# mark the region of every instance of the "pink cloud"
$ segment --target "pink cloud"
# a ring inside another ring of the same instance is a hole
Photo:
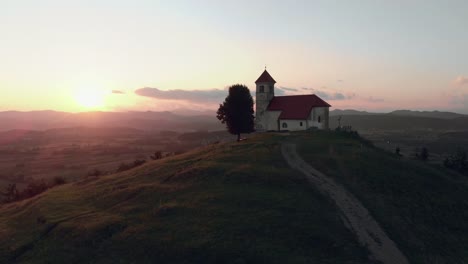
[[[459,76],[452,82],[457,86],[463,86],[467,84],[468,84],[468,77],[463,76]]]

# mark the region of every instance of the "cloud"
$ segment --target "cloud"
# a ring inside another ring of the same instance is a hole
[[[459,76],[452,82],[457,86],[463,86],[467,84],[468,84],[468,77],[463,76]]]
[[[225,90],[216,89],[202,90],[183,90],[179,89],[171,90],[161,90],[157,88],[146,87],[135,90],[135,94],[146,97],[154,98],[162,100],[175,100],[186,101],[196,103],[221,103],[229,93]]]
[[[325,100],[349,100],[355,97],[357,95],[353,93],[349,94],[346,94],[346,95],[340,92],[328,92],[321,90],[317,90],[311,89],[314,93],[320,97]]]
[[[343,94],[338,92],[332,93],[327,92],[323,91],[315,90],[314,93],[323,99],[326,100],[344,100],[348,98]]]
[[[112,90],[112,94],[125,94],[125,92],[118,90]]]
[[[344,93],[336,91],[325,91],[329,88],[323,86],[320,90],[318,89],[307,87],[296,88],[292,88],[280,87],[281,91],[293,92],[293,94],[304,94],[304,92],[307,94],[313,93],[325,100],[331,100],[329,101],[337,100],[335,101],[342,100],[350,100],[356,97],[356,93]]]
[[[284,87],[280,87],[276,89],[281,89],[287,91],[296,92],[300,91],[299,90],[295,88]]]

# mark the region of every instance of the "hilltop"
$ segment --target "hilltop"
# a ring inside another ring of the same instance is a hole
[[[54,188],[36,197],[24,201],[0,206],[0,235],[6,239],[0,240],[0,262],[15,261],[19,262],[60,263],[70,259],[80,262],[111,263],[120,262],[209,263],[375,263],[367,257],[369,253],[343,223],[340,212],[331,199],[309,184],[301,173],[290,168],[281,155],[281,145],[285,142],[298,144],[298,154],[312,166],[331,177],[355,195],[412,263],[459,263],[468,261],[468,239],[465,235],[468,231],[468,181],[465,177],[436,166],[405,159],[379,149],[352,134],[316,131],[308,133],[278,134],[260,134],[239,143],[214,144],[183,154],[148,163],[132,170],[98,178],[92,178]]]

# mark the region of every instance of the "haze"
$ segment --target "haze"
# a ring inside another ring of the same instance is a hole
[[[226,95],[225,87],[235,83],[243,83],[254,89],[253,83],[266,66],[277,81],[277,94],[315,93],[330,102],[334,108],[349,108],[379,112],[400,109],[425,110],[445,110],[468,113],[468,31],[467,1],[461,1],[233,1],[55,1],[51,0],[35,1],[0,1],[0,92],[0,110],[54,110],[76,112],[95,110],[109,111],[194,109],[199,110],[214,110]]]

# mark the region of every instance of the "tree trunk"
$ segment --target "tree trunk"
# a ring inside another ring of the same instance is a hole
[[[237,139],[238,143],[240,140],[240,133],[238,133],[237,136],[238,136]]]

